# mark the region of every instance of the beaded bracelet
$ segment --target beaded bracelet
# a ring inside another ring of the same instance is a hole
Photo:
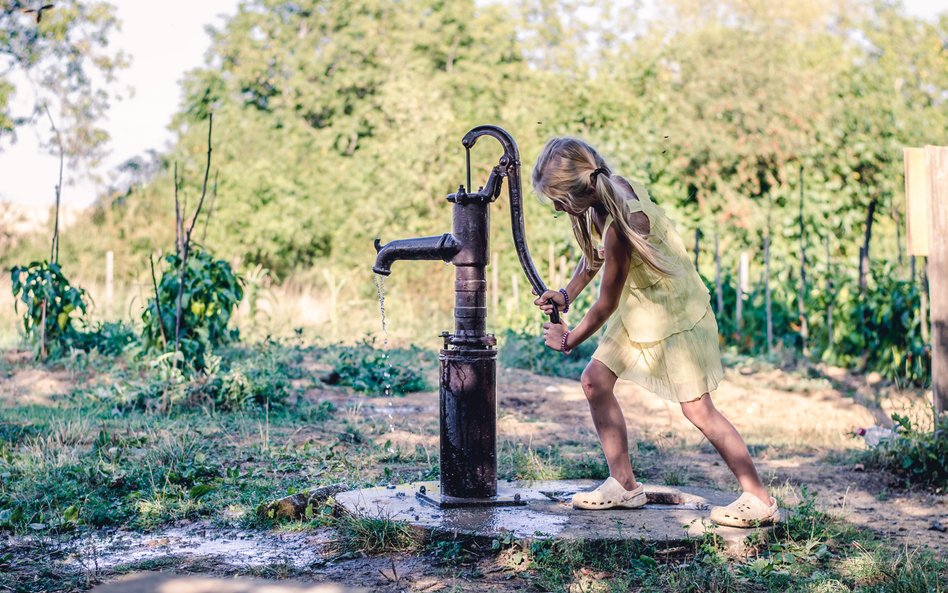
[[[571,301],[569,296],[565,288],[558,289],[564,298],[565,302],[564,309],[560,312],[564,314],[569,311]]]
[[[563,335],[561,341],[561,346],[560,351],[563,355],[567,355],[571,353],[571,349],[567,349],[566,345],[567,341],[570,331],[566,330]]]

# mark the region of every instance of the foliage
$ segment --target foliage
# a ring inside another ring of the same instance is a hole
[[[195,248],[189,256],[184,276],[184,288],[181,295],[180,351],[185,361],[198,371],[206,367],[206,358],[211,349],[231,342],[238,338],[238,329],[228,327],[232,316],[243,295],[243,280],[226,261],[215,259],[205,251]],[[142,340],[146,350],[154,352],[174,351],[176,314],[182,275],[180,257],[172,254],[164,257],[165,269],[157,286],[157,299],[150,298],[142,314],[143,327]]]
[[[0,139],[7,134],[15,134],[16,128],[29,122],[43,111],[43,105],[51,99],[58,107],[57,118],[61,124],[66,155],[73,159],[98,160],[108,136],[100,126],[101,118],[107,111],[110,99],[109,84],[114,82],[114,73],[126,65],[127,59],[122,53],[109,50],[109,38],[119,26],[115,7],[108,2],[93,0],[58,0],[39,17],[35,10],[45,4],[24,0],[13,0],[0,6],[0,71],[4,71],[4,80],[0,82]],[[30,113],[14,113],[14,96],[24,89],[36,97]]]
[[[77,340],[77,348],[88,352],[95,351],[106,356],[116,356],[122,354],[128,347],[137,342],[138,336],[133,327],[122,321],[111,322],[107,321],[98,323],[92,330],[81,333]]]
[[[942,414],[935,419],[934,431],[918,429],[908,416],[893,413],[892,418],[895,424],[895,436],[885,441],[877,448],[868,452],[867,457],[870,464],[889,470],[898,475],[908,484],[916,484],[930,488],[939,493],[948,492],[948,414]]]
[[[331,348],[327,357],[334,370],[328,381],[351,387],[358,391],[371,395],[397,395],[429,389],[425,367],[434,370],[437,363],[429,353],[422,349],[414,346],[406,349],[376,349],[372,341],[366,339],[353,346],[336,346]]]
[[[592,353],[597,348],[597,340],[592,338],[587,340],[572,351],[570,355],[565,356],[561,353],[546,347],[538,330],[522,329],[518,330],[508,329],[502,335],[499,360],[502,365],[509,368],[518,368],[545,375],[579,379]]]
[[[931,378],[931,347],[922,339],[921,283],[913,279],[900,278],[898,267],[891,262],[881,260],[871,267],[866,291],[861,295],[856,275],[844,275],[837,270],[831,272],[832,291],[826,291],[826,275],[820,269],[811,274],[804,302],[810,331],[809,347],[813,358],[842,366],[875,371],[887,379],[907,385],[926,386]],[[726,271],[722,276],[723,312],[717,316],[720,332],[725,342],[744,354],[761,354],[767,351],[764,287],[758,283],[745,295],[740,329],[736,327],[736,279]],[[803,355],[797,300],[799,281],[793,269],[775,264],[775,273],[771,276],[772,310],[775,342],[780,349]],[[832,336],[827,335],[826,310],[832,305],[833,325]],[[713,283],[706,280],[714,303],[715,291]]]
[[[11,270],[12,291],[18,313],[20,303],[24,303],[23,322],[24,333],[33,344],[37,358],[57,358],[67,354],[72,348],[82,344],[82,317],[86,312],[85,291],[71,285],[58,264],[45,261],[35,261],[26,266],[16,266]]]

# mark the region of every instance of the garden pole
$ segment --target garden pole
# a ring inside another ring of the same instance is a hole
[[[933,398],[936,414],[948,412],[948,239],[948,157],[948,147],[925,146],[925,159],[930,178],[931,198],[928,266],[929,289],[931,308],[932,382]]]

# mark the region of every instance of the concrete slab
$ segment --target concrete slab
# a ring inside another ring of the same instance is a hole
[[[498,485],[498,497],[512,497],[518,494],[525,505],[517,506],[442,509],[424,501],[418,494],[423,486],[427,496],[436,500],[440,497],[438,482],[417,482],[398,486],[369,488],[344,492],[334,498],[346,511],[355,515],[403,521],[438,535],[460,534],[484,538],[493,538],[511,535],[519,539],[636,540],[671,546],[692,542],[710,530],[723,539],[727,551],[740,554],[745,550],[745,539],[757,532],[772,529],[767,527],[748,529],[715,526],[707,517],[711,506],[728,504],[736,498],[735,494],[702,488],[676,488],[646,484],[648,504],[638,509],[613,509],[597,511],[575,510],[569,501],[575,492],[594,488],[600,482],[592,480],[564,480],[560,481],[503,482]]]

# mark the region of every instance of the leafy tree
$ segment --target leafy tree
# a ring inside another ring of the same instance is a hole
[[[37,12],[37,8],[46,3],[23,0],[11,0],[0,5],[0,72],[4,73],[0,85],[0,138],[15,135],[16,129],[41,115],[46,104],[54,104],[66,154],[72,159],[85,159],[93,163],[99,158],[108,134],[99,126],[112,98],[104,86],[114,81],[115,72],[126,64],[126,57],[120,52],[110,51],[107,39],[118,26],[114,6],[106,2],[87,0],[57,0],[53,7]],[[32,109],[24,113],[14,113],[13,100],[16,95],[30,91],[34,96]],[[49,137],[47,144],[58,149],[58,144]]]

